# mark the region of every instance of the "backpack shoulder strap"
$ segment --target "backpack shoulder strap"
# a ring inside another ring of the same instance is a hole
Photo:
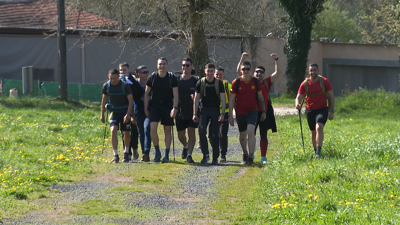
[[[304,78],[306,79],[303,81],[306,93],[307,96],[308,94],[308,78]]]
[[[328,95],[325,91],[324,81],[322,76],[320,75],[318,75],[318,77],[322,91],[325,95],[328,100]]]
[[[240,78],[236,78],[235,81],[236,79],[236,95],[238,95],[240,84]]]
[[[263,82],[266,87],[268,94],[269,92],[269,88],[267,80],[268,79],[264,79]]]
[[[215,79],[214,84],[217,96],[218,96],[219,99],[220,97],[219,88],[219,84],[220,80],[216,78],[213,79]]]
[[[205,79],[207,78],[203,77],[202,77],[200,81],[200,97],[206,96],[205,95]]]

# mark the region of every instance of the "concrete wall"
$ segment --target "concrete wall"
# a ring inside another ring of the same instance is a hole
[[[308,63],[315,62],[320,66],[320,74],[329,77],[329,63],[337,61],[336,64],[347,65],[372,66],[382,66],[400,67],[399,60],[399,48],[393,45],[389,46],[382,45],[364,44],[334,43],[312,42],[308,58]],[[274,62],[269,56],[269,54],[274,52],[278,54],[279,58],[278,65],[279,70],[284,74],[286,69],[287,60],[285,55],[283,53],[283,48],[285,44],[285,40],[272,38],[259,38],[255,40],[250,39],[247,42],[244,49],[250,53],[251,57],[252,67],[259,65],[266,67],[267,75],[272,73],[274,70]],[[273,92],[278,93],[286,93],[286,77],[282,74],[280,78],[274,85]],[[306,71],[304,71],[304,76],[307,76]]]
[[[143,64],[147,65],[150,71],[156,71],[156,60],[162,56],[169,60],[169,71],[181,72],[181,60],[186,57],[185,52],[187,42],[185,40],[179,41],[143,38],[134,38],[124,41],[118,40],[114,37],[99,37],[93,40],[85,42],[79,35],[68,35],[67,40],[67,70],[68,82],[100,84],[107,80],[107,71],[113,68],[117,68],[119,63],[128,62],[131,66],[131,72],[136,67]],[[272,93],[286,93],[286,78],[284,74],[286,69],[287,60],[282,51],[286,40],[280,39],[264,38],[249,38],[242,42],[242,39],[224,39],[208,40],[210,61],[225,69],[227,78],[230,82],[237,77],[236,68],[241,55],[242,49],[250,53],[252,69],[259,65],[265,66],[267,75],[274,71],[274,61],[269,55],[274,52],[278,54],[278,67],[282,74],[280,79],[273,86]],[[54,81],[58,81],[58,58],[56,37],[49,37],[41,35],[18,35],[0,34],[0,78],[21,80],[21,68],[25,66],[33,66],[37,68],[47,68],[54,71]],[[307,62],[317,62],[320,66],[320,73],[330,78],[330,65],[346,65],[391,67],[393,79],[393,68],[400,68],[399,59],[399,50],[397,46],[390,46],[365,44],[332,43],[312,42]],[[194,68],[198,70],[204,68]]]

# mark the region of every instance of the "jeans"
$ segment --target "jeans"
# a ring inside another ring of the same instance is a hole
[[[224,120],[221,124],[221,122],[217,122],[219,123],[219,143],[222,157],[223,155],[224,157],[227,153],[228,143],[228,138],[229,120],[229,113],[227,112],[225,112],[224,116]],[[212,124],[209,127],[209,138],[211,143],[214,143],[213,138]],[[211,147],[214,148],[214,146]]]
[[[136,110],[135,108],[135,115],[137,123],[137,128],[139,131],[139,136],[140,144],[142,149],[142,153],[145,154],[149,154],[151,147],[150,127],[150,119],[147,117],[146,116],[144,110]]]
[[[212,143],[211,143],[213,150],[213,159],[218,159],[219,155],[219,131],[220,123],[218,120],[219,114],[220,116],[219,109],[220,108],[203,108],[201,109],[200,118],[200,124],[199,128],[200,138],[201,148],[203,155],[209,154],[208,143],[206,133],[207,135],[207,126],[211,121],[210,125],[212,130]]]

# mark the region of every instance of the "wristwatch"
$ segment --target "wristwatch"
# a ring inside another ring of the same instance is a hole
[[[335,113],[335,110],[330,110],[330,112]]]

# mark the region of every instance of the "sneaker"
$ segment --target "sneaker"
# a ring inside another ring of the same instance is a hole
[[[221,163],[226,162],[226,156],[224,155],[222,155],[220,161]]]
[[[134,150],[133,151],[133,160],[137,160],[139,158],[139,154],[137,150],[138,149]]]
[[[119,155],[114,155],[114,158],[109,162],[114,163],[119,163]]]
[[[169,161],[169,156],[165,156],[162,160],[162,163],[168,163]]]
[[[218,159],[213,159],[212,161],[212,165],[218,165]]]
[[[247,165],[251,165],[254,164],[253,158],[250,156],[249,156],[246,163]]]
[[[246,164],[248,159],[248,155],[243,153],[242,156],[243,157],[242,160],[242,164]]]
[[[193,160],[191,155],[190,155],[188,156],[187,157],[187,163],[194,163],[194,160]]]
[[[266,164],[267,162],[267,158],[265,157],[261,157],[261,160],[262,164]]]
[[[128,153],[124,153],[124,157],[122,161],[124,163],[128,163],[130,160],[130,154]]]
[[[183,158],[181,159],[186,159],[187,157],[188,152],[188,148],[183,148],[181,157]]]
[[[144,154],[142,157],[141,161],[146,162],[150,162],[150,158],[148,154]]]
[[[156,151],[154,160],[152,161],[156,162],[160,162],[161,160],[161,153],[159,150],[158,152]]]
[[[209,160],[209,155],[203,156],[203,159],[201,160],[201,164],[207,164]]]

